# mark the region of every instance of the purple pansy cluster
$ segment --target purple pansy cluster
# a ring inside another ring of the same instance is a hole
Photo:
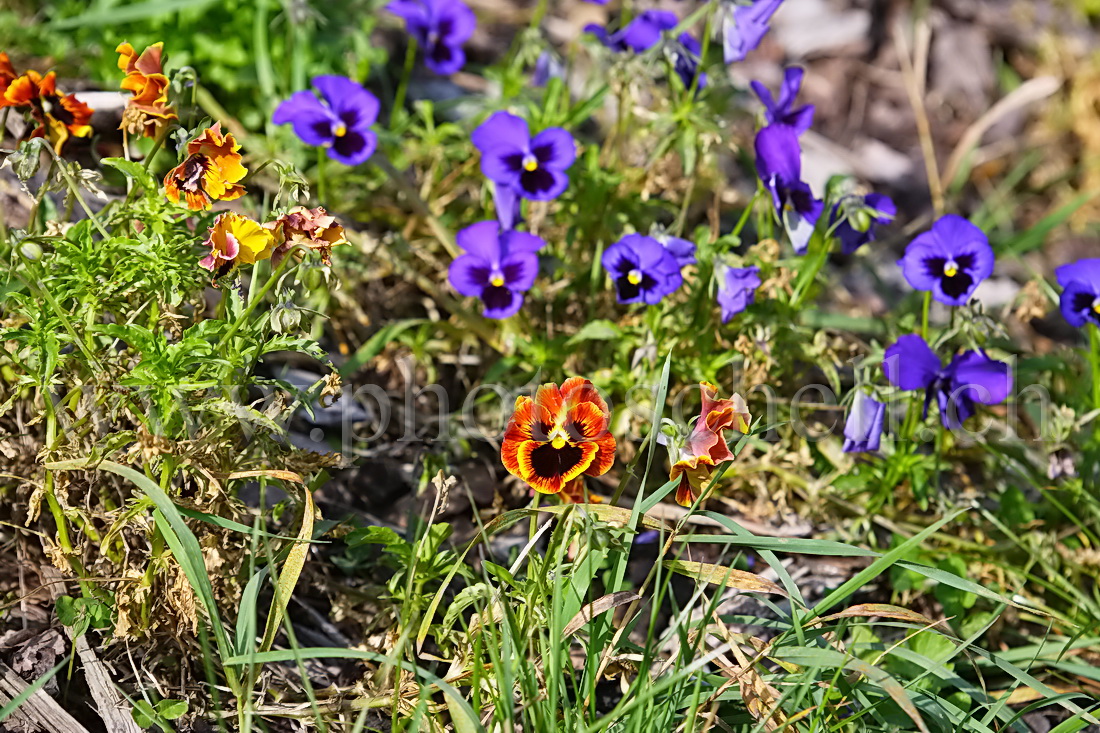
[[[434,72],[441,75],[450,75],[460,70],[465,63],[464,44],[472,35],[476,27],[476,17],[470,8],[461,0],[392,0],[385,9],[405,20],[407,32],[423,50],[425,65]]]

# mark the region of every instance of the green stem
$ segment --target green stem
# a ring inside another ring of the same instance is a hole
[[[255,296],[250,298],[245,308],[222,338],[216,343],[215,350],[220,352],[228,342],[248,319],[251,314],[262,301],[264,297],[275,285],[292,259],[293,251],[287,252],[279,266],[273,272]]]
[[[930,308],[932,299],[932,291],[926,291],[924,297],[922,311],[921,334],[922,338],[927,342],[928,341]]]
[[[405,61],[401,80],[395,95],[390,117],[390,128],[392,129],[398,117],[399,113],[403,110],[408,87],[415,61],[418,47],[416,40],[410,36],[408,42]]]
[[[317,147],[317,153],[318,157],[317,164],[317,199],[319,204],[325,205],[326,199],[325,162],[328,153],[324,147]]]
[[[1089,354],[1089,360],[1091,369],[1092,381],[1092,395],[1093,409],[1100,409],[1100,328],[1095,324],[1090,323],[1088,327],[1090,347]],[[1100,431],[1100,425],[1097,430]]]

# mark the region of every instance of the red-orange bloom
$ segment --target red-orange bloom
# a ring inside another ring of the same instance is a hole
[[[56,77],[54,71],[43,76],[31,69],[24,74],[13,79],[8,83],[3,93],[4,106],[29,107],[32,115],[39,125],[32,133],[30,137],[46,137],[56,152],[60,153],[64,144],[71,136],[86,137],[91,136],[92,128],[88,123],[93,113],[92,109],[72,95],[63,95],[56,90]]]
[[[17,76],[7,54],[0,51],[0,108],[10,106],[4,98],[5,93],[9,85]]]
[[[616,442],[607,429],[610,418],[608,407],[591,382],[583,378],[575,377],[567,380],[560,387],[547,383],[538,389],[534,399],[524,396],[517,398],[514,413],[507,427],[501,449],[502,461],[508,471],[527,482],[538,492],[554,494],[561,492],[565,486],[583,474],[597,476],[606,473],[614,463]]]
[[[220,123],[216,123],[187,144],[188,157],[179,165],[168,172],[164,180],[166,197],[175,203],[180,203],[181,196],[187,208],[196,211],[210,209],[214,200],[231,200],[244,196],[245,188],[238,183],[247,173],[239,153],[240,146],[230,133],[221,134]]]
[[[132,134],[141,134],[147,137],[156,137],[172,119],[178,119],[173,107],[168,104],[167,91],[169,82],[162,69],[162,42],[147,47],[139,57],[129,43],[122,43],[115,49],[120,55],[118,62],[119,68],[127,73],[121,84],[121,88],[132,92],[132,97],[127,103],[119,129],[124,129]]]
[[[734,430],[744,433],[748,432],[751,418],[744,400],[738,395],[734,394],[731,399],[717,399],[717,387],[704,381],[700,386],[702,402],[701,413],[670,472],[670,479],[681,478],[676,495],[676,502],[683,506],[692,506],[712,474],[714,467],[720,463],[733,460],[734,456],[727,446],[724,430]]]

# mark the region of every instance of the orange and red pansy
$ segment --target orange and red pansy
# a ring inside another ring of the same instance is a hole
[[[0,52],[0,108],[10,105],[5,101],[4,96],[7,89],[11,82],[18,76],[10,62],[8,55],[4,52]]]
[[[219,122],[187,144],[188,158],[168,172],[164,180],[166,197],[175,203],[180,203],[181,198],[189,210],[196,211],[210,209],[214,200],[233,200],[244,195],[246,189],[238,183],[247,173],[239,153],[240,146],[234,139],[231,133],[222,134]]]
[[[50,72],[43,76],[34,70],[29,70],[24,74],[12,79],[3,91],[4,106],[29,108],[32,116],[38,123],[38,127],[31,133],[30,137],[46,137],[59,155],[66,141],[71,137],[89,137],[93,133],[89,123],[93,110],[73,95],[63,95],[56,90],[56,73]]]
[[[524,396],[517,398],[514,413],[506,429],[501,451],[503,464],[509,472],[525,481],[540,493],[557,494],[581,475],[599,476],[607,472],[615,461],[615,438],[608,431],[610,415],[607,405],[589,380],[574,376],[559,386],[545,383],[537,391],[534,399]]]
[[[735,393],[731,399],[717,399],[717,386],[703,381],[700,385],[702,403],[700,415],[681,449],[679,459],[673,464],[670,474],[671,479],[681,478],[676,493],[676,502],[683,506],[692,506],[710,478],[714,468],[720,463],[733,460],[734,456],[728,447],[724,433],[728,429],[747,434],[751,420],[745,401]]]
[[[119,54],[118,67],[127,73],[120,86],[124,90],[130,91],[133,95],[127,103],[119,129],[123,129],[132,134],[141,134],[147,137],[156,137],[177,114],[168,101],[167,93],[169,82],[163,72],[162,63],[163,43],[156,43],[146,48],[139,57],[129,43],[122,43],[115,50]]]

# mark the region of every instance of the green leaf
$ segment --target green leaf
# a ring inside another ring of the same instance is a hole
[[[159,192],[159,185],[143,164],[120,157],[109,157],[101,159],[102,163],[118,170],[125,176],[141,187],[146,194],[151,194]]]
[[[566,341],[566,346],[570,347],[585,341],[605,341],[619,339],[623,331],[614,323],[607,320],[599,319],[588,322],[575,334]]]
[[[182,10],[189,9],[197,10],[209,5],[213,5],[217,0],[147,0],[143,2],[127,5],[111,5],[95,9],[75,17],[63,18],[48,24],[49,29],[58,30],[82,27],[111,26],[163,16]]]
[[[188,712],[189,706],[188,702],[184,700],[165,699],[158,702],[155,707],[156,712],[165,720],[171,721],[177,719]]]

